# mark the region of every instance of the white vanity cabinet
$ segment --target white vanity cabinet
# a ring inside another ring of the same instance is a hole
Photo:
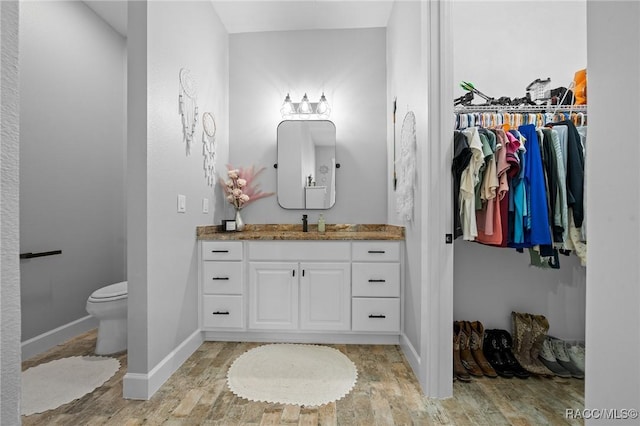
[[[401,242],[385,240],[275,240],[233,241],[202,240],[201,244],[200,291],[201,327],[208,339],[267,341],[289,341],[317,343],[398,343],[401,330],[401,299],[402,295],[401,270]]]
[[[203,241],[201,247],[202,252],[201,281],[201,321],[203,329],[242,329],[244,325],[244,311],[243,247],[242,242],[234,241]]]
[[[350,243],[346,242],[309,241],[267,242],[248,242],[249,262],[249,325],[249,329],[296,330],[319,330],[324,331],[349,330],[351,321],[350,314]]]

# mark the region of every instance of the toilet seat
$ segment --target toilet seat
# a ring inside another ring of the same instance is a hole
[[[103,287],[93,292],[89,298],[87,302],[98,303],[109,302],[124,299],[126,299],[128,295],[127,281],[125,281]]]

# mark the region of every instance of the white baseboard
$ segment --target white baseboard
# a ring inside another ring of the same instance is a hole
[[[99,321],[90,315],[84,317],[27,340],[21,343],[22,361],[27,360],[35,356],[45,352],[55,346],[63,343],[70,339],[97,327]]]
[[[183,363],[198,349],[203,342],[202,332],[197,330],[172,351],[149,372],[145,374],[133,373],[126,373],[123,379],[123,398],[127,399],[148,400]]]
[[[411,367],[416,378],[419,378],[420,370],[421,359],[418,353],[406,335],[403,333],[400,337],[400,346]]]
[[[211,331],[203,331],[204,340],[209,341],[228,341],[284,343],[305,343],[328,344],[366,344],[397,345],[400,343],[398,334],[386,334],[332,333],[310,332],[305,333],[295,332],[266,332],[260,331],[256,332],[246,331],[241,332]]]

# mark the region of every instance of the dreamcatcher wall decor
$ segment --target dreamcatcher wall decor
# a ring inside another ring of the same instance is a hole
[[[215,142],[216,126],[215,120],[213,114],[209,112],[205,112],[202,117],[203,131],[202,135],[203,149],[204,164],[205,178],[209,186],[214,186],[215,180],[215,156],[216,146]]]
[[[198,118],[197,95],[196,83],[189,69],[182,68],[179,75],[180,81],[179,108],[179,112],[182,118],[183,134],[183,141],[186,145],[186,154],[189,155],[190,151],[191,143],[195,134],[196,126]]]
[[[398,182],[396,194],[396,212],[401,220],[409,222],[413,222],[414,200],[414,194],[416,182],[416,152],[417,148],[415,126],[415,114],[410,110],[405,116],[402,126],[400,141],[400,151],[396,163],[398,174]]]

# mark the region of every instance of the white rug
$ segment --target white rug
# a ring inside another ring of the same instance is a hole
[[[238,396],[252,401],[309,406],[320,406],[340,399],[350,392],[356,383],[358,372],[352,361],[338,350],[324,346],[289,344],[272,344],[258,347],[247,351],[235,360],[228,371],[227,382],[231,391]]]
[[[93,356],[77,356],[56,360],[30,368],[22,373],[22,392],[21,415],[29,415],[46,411],[80,398],[103,384],[117,372],[120,367],[120,361],[113,358]]]

